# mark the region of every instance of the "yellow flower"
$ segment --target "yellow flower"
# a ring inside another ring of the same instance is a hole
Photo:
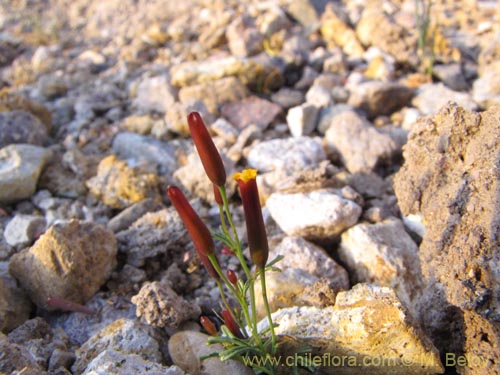
[[[255,169],[246,169],[241,172],[236,173],[233,175],[233,179],[237,181],[244,181],[242,182],[247,183],[251,180],[257,179],[256,178],[257,174],[257,170]]]

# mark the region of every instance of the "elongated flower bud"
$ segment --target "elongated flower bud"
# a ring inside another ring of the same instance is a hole
[[[167,193],[171,201],[178,213],[185,226],[194,244],[196,251],[201,255],[208,257],[208,255],[213,254],[215,246],[209,230],[191,206],[181,190],[175,186],[171,186],[167,188]]]
[[[236,173],[233,178],[237,181],[243,205],[247,231],[248,243],[252,260],[255,265],[259,268],[264,268],[268,259],[269,247],[263,219],[256,180],[257,171],[254,169],[247,169],[240,173]]]
[[[219,206],[222,206],[223,204],[223,200],[220,192],[218,186],[217,187],[214,183],[213,185],[213,188],[214,198],[216,202]]]
[[[220,277],[213,265],[208,257],[200,253],[198,253],[199,259],[206,269],[209,275],[213,277],[215,279],[220,281]],[[214,258],[217,263],[218,265],[219,263],[217,257],[216,257],[214,253]]]
[[[224,323],[231,333],[235,336],[239,338],[243,338],[240,328],[229,310],[226,309],[222,311],[222,315],[224,322]]]
[[[236,285],[238,280],[236,273],[233,270],[229,269],[228,268],[226,272],[228,280],[234,285]]]
[[[193,112],[188,115],[188,123],[191,135],[206,173],[210,180],[217,186],[223,186],[226,181],[226,172],[220,155],[199,113],[197,112]]]
[[[200,318],[200,322],[208,334],[213,336],[217,335],[217,330],[214,323],[206,316],[201,316]]]

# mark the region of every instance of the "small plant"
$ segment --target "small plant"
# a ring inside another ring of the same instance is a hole
[[[418,33],[417,50],[418,56],[425,72],[428,76],[432,75],[435,57],[434,46],[435,35],[436,29],[431,27],[432,26],[431,17],[432,0],[414,0],[415,2],[416,25]]]
[[[208,132],[200,115],[195,112],[188,115],[188,123],[192,138],[208,177],[214,185],[214,195],[219,208],[221,225],[217,233],[211,232],[193,209],[180,189],[175,186],[168,187],[167,192],[169,197],[184,223],[193,242],[197,255],[211,277],[213,277],[219,289],[223,307],[220,316],[224,323],[218,332],[214,323],[206,316],[201,317],[201,323],[210,336],[209,343],[220,343],[225,349],[210,356],[217,356],[222,360],[236,359],[242,361],[251,357],[262,359],[258,361],[245,361],[248,363],[255,362],[251,365],[256,373],[274,374],[275,370],[274,358],[278,346],[267,297],[266,282],[266,274],[281,257],[275,259],[268,263],[269,248],[261,208],[256,181],[257,170],[248,169],[234,175],[234,179],[237,181],[245,215],[248,243],[251,259],[256,269],[252,272],[244,257],[242,246],[230,210],[225,186],[226,174],[221,157]],[[246,280],[241,279],[231,270],[223,271],[215,251],[214,239],[218,240],[226,247],[225,251],[234,254],[241,264]],[[262,294],[269,326],[267,330],[259,332],[257,325],[255,286],[257,282],[261,283]],[[238,303],[237,307],[231,306],[226,295],[227,291],[233,296]]]

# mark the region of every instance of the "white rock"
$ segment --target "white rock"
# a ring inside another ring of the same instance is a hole
[[[112,350],[104,350],[91,362],[82,374],[83,375],[185,375],[185,372],[176,366],[165,367],[157,363],[145,360],[141,356],[134,354],[125,354]]]
[[[21,247],[31,245],[36,239],[40,235],[45,231],[46,225],[46,221],[44,217],[32,215],[18,214],[7,224],[4,232],[4,236],[7,243],[11,246],[19,246]]]
[[[30,197],[35,191],[37,182],[43,168],[51,156],[51,152],[47,149],[41,147],[24,144],[13,144],[0,149],[0,203],[8,203]]]
[[[294,171],[317,165],[326,158],[320,138],[306,137],[296,137],[298,138],[279,139],[275,139],[259,143],[251,148],[247,158],[250,166],[259,170],[259,172],[266,172],[279,169]]]
[[[493,69],[490,71],[486,71],[485,74],[480,77],[474,82],[473,87],[473,97],[475,101],[481,105],[481,107],[486,108],[494,106],[500,104],[500,91],[498,87],[498,81],[500,78],[500,74],[497,70]]]
[[[440,361],[438,352],[432,343],[416,325],[413,319],[390,288],[359,284],[349,291],[337,294],[335,305],[324,308],[310,307],[294,307],[281,310],[273,314],[273,322],[277,325],[276,332],[282,342],[285,353],[293,357],[300,348],[306,346],[313,348],[311,359],[316,358],[323,365],[319,367],[320,373],[356,375],[362,374],[423,375],[442,373],[444,369]],[[268,326],[266,318],[259,323],[260,331]],[[288,357],[282,356],[282,360]]]
[[[350,228],[341,235],[341,240],[338,252],[340,258],[349,269],[350,275],[355,277],[357,282],[367,282],[382,286],[392,287],[407,307],[411,308],[416,298],[421,293],[422,283],[419,264],[418,247],[406,231],[401,221],[396,219],[390,219],[378,224],[359,224]],[[417,311],[412,308],[412,312]]]
[[[344,268],[338,264],[328,255],[324,249],[300,237],[285,237],[276,247],[270,250],[269,255],[270,261],[279,255],[285,256],[276,266],[282,269],[286,269],[290,268],[301,269],[318,278],[327,278],[335,284],[341,289],[349,289],[349,280],[348,275]]]
[[[155,362],[161,362],[162,357],[159,344],[157,340],[153,338],[154,332],[152,328],[142,324],[137,321],[128,319],[119,319],[95,334],[80,347],[76,352],[76,360],[72,367],[73,373],[80,373],[84,371],[88,364],[94,360],[101,352],[103,348],[117,351],[124,355],[129,354],[135,354],[139,355],[145,360]]]
[[[280,193],[275,193],[270,196],[266,203],[271,215],[285,233],[291,236],[296,236],[308,238],[323,239],[333,238],[339,235],[343,231],[356,223],[362,211],[361,207],[357,204],[344,198],[334,190],[330,189],[323,189],[305,193],[286,194]]]
[[[404,225],[412,232],[415,233],[422,238],[424,237],[426,229],[424,224],[422,215],[420,214],[411,214],[402,217]]]
[[[306,92],[306,99],[307,103],[319,108],[323,107],[327,107],[333,104],[333,101],[331,92],[328,88],[318,85],[314,85]]]
[[[295,137],[299,137],[311,134],[314,130],[316,126],[318,117],[319,109],[314,105],[305,103],[303,104],[289,109],[287,116],[287,123],[291,133]]]

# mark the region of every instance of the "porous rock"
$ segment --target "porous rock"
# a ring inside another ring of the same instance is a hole
[[[134,354],[126,354],[109,349],[102,352],[90,363],[82,374],[83,375],[185,375],[185,372],[176,366],[166,367],[154,362],[143,359],[140,355]]]
[[[159,199],[158,186],[158,179],[156,174],[148,173],[143,173],[139,170],[128,166],[126,162],[119,160],[115,155],[111,155],[101,160],[97,170],[97,175],[87,181],[87,186],[93,194],[107,205],[113,208],[123,209],[134,203],[138,202],[146,198]]]
[[[14,255],[11,259],[9,267],[10,272],[18,279],[23,287],[29,294],[32,301],[42,308],[50,309],[46,302],[49,297],[63,298],[70,301],[82,304],[92,297],[108,278],[116,263],[117,245],[113,233],[98,224],[76,220],[53,225],[46,231],[32,247]]]
[[[330,189],[321,189],[312,192],[287,194],[281,193],[275,193],[270,196],[266,203],[271,215],[285,233],[291,236],[303,237],[309,239],[332,239],[336,237],[343,231],[356,223],[362,211],[361,207],[352,201],[344,198],[337,191]]]
[[[359,284],[349,291],[337,293],[335,305],[323,308],[313,307],[295,307],[279,310],[273,314],[273,320],[277,326],[275,330],[282,344],[280,349],[284,354],[293,356],[302,346],[307,345],[313,348],[311,355],[326,358],[330,363],[321,362],[320,370],[326,374],[359,374],[361,369],[363,374],[378,374],[405,375],[410,374],[427,375],[442,373],[444,369],[440,361],[438,352],[429,339],[419,328],[414,320],[390,288]],[[268,325],[265,319],[258,323],[261,329]]]
[[[145,283],[138,294],[132,297],[132,301],[137,307],[136,313],[138,317],[143,317],[148,324],[159,327],[164,327],[177,328],[182,323],[190,319],[194,319],[200,316],[201,311],[198,305],[187,301],[177,294],[168,284],[159,282]]]
[[[71,368],[74,373],[82,373],[90,362],[91,362],[104,350],[113,350],[125,354],[136,354],[140,356],[145,360],[153,362],[161,362],[162,358],[158,341],[154,337],[154,330],[150,327],[144,325],[135,320],[125,319],[122,318],[110,324],[95,334],[80,347],[76,352],[76,360]]]
[[[500,203],[498,166],[500,162],[500,138],[495,135],[500,133],[499,110],[494,108],[483,113],[473,113],[451,104],[432,117],[418,120],[409,136],[409,141],[404,150],[405,163],[395,178],[395,191],[403,214],[421,214],[426,228],[419,250],[420,262],[427,290],[422,297],[422,319],[426,330],[443,351],[474,356],[478,347],[482,356],[488,358],[491,371],[500,372],[500,358],[497,345],[498,340],[500,280],[498,269],[500,258],[499,232],[500,214],[498,208]],[[457,368],[462,374],[483,374],[483,369],[478,368]],[[489,332],[493,335],[486,340],[476,332]],[[475,318],[467,320],[467,316]]]

